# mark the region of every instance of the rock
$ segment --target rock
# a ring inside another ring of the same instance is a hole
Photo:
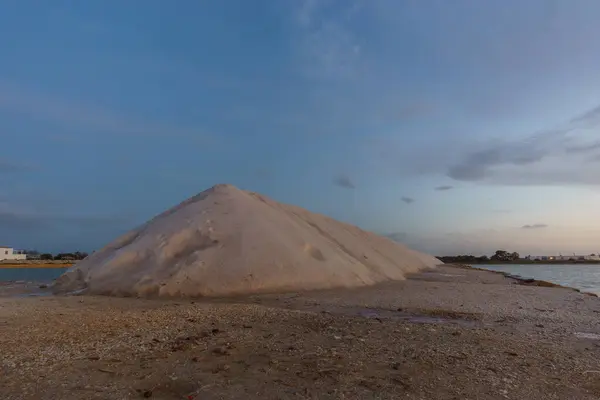
[[[216,373],[225,372],[230,370],[230,366],[226,364],[222,365],[219,365],[214,368],[213,367],[212,373]]]
[[[226,347],[222,346],[220,347],[218,347],[212,350],[212,353],[218,355],[229,355],[230,353],[227,349]]]

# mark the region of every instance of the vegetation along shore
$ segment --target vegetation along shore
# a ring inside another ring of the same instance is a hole
[[[594,253],[587,256],[551,256],[537,257],[528,255],[523,257],[516,252],[511,252],[499,250],[489,257],[485,255],[481,256],[467,255],[445,256],[438,256],[438,258],[445,263],[452,264],[552,264],[556,265],[573,264],[600,264],[600,257]]]

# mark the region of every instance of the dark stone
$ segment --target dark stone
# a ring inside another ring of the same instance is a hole
[[[220,355],[228,355],[229,353],[229,351],[224,347],[218,347],[212,350],[213,354]]]

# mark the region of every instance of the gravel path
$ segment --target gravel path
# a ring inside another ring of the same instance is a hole
[[[600,299],[567,289],[526,286],[495,273],[446,266],[412,276],[408,281],[355,290],[318,291],[303,294],[265,295],[226,300],[168,301],[99,297],[3,297],[0,289],[0,399],[399,399],[600,399],[600,339]]]

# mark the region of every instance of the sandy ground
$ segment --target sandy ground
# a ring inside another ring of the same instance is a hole
[[[424,399],[600,399],[600,335],[600,299],[567,289],[527,286],[495,273],[446,266],[433,271],[412,275],[408,281],[351,290],[330,290],[301,294],[265,295],[226,300],[179,301],[92,297],[11,297],[16,293],[0,290],[0,399],[10,399]]]

